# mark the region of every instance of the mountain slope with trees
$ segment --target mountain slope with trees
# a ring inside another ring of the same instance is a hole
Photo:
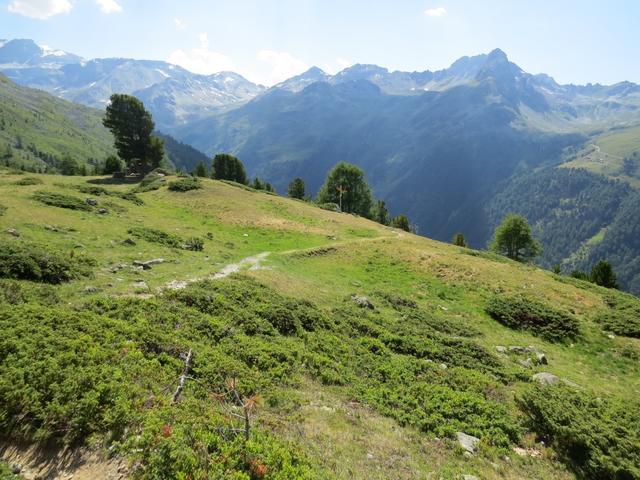
[[[640,387],[638,298],[490,253],[429,240],[352,215],[324,210],[310,203],[257,191],[236,183],[200,178],[196,189],[171,188],[188,180],[170,177],[151,192],[113,178],[23,174],[0,168],[1,232],[0,261],[0,455],[41,477],[73,475],[80,461],[60,470],[55,462],[31,462],[21,446],[47,443],[47,452],[92,452],[106,463],[92,478],[108,477],[107,461],[119,463],[117,475],[132,478],[231,478],[239,480],[413,479],[429,476],[569,480],[573,478],[640,478],[640,431],[637,392]]]

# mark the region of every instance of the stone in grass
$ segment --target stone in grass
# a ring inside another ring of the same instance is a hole
[[[539,365],[546,365],[548,364],[548,360],[545,354],[543,353],[538,353],[536,356],[536,360]]]
[[[456,437],[459,444],[465,451],[470,454],[474,454],[478,450],[478,446],[480,439],[471,435],[469,435],[463,432],[456,432]]]
[[[509,351],[519,354],[531,353],[531,351],[532,351],[530,347],[516,346],[509,346]]]
[[[158,259],[153,259],[146,261],[141,261],[137,260],[133,261],[133,265],[139,267],[141,267],[146,270],[150,269],[154,265],[160,264],[165,262],[163,258],[156,258]]]
[[[15,237],[20,237],[20,233],[15,228],[11,228],[5,231],[7,232],[7,233]]]
[[[351,299],[361,308],[373,309],[375,308],[372,302],[365,296],[356,295],[352,295]]]
[[[495,347],[495,348],[498,353],[506,353],[507,351],[506,347],[504,346],[499,345]]]
[[[90,198],[86,198],[85,201],[86,204],[92,206],[96,206],[98,205],[98,201],[94,199]]]
[[[532,379],[537,382],[544,386],[557,384],[561,380],[557,376],[547,372],[541,372],[532,376]]]
[[[467,474],[463,474],[461,478],[463,480],[478,480],[478,477],[477,477],[473,475]]]
[[[84,292],[88,294],[98,293],[100,290],[100,289],[94,286],[87,286],[84,288]]]
[[[17,475],[21,473],[22,469],[22,465],[18,463],[15,463],[11,465],[11,470],[12,474]]]

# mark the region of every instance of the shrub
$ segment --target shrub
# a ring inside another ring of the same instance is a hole
[[[0,241],[0,277],[5,278],[28,280],[55,284],[60,283],[91,274],[91,267],[95,266],[95,261],[84,257],[68,256],[61,253],[42,248],[34,245],[9,241]]]
[[[43,183],[42,180],[36,177],[27,176],[22,178],[18,180],[13,183],[14,185],[25,186],[35,185],[39,185]]]
[[[1,204],[0,205],[0,216],[3,216],[5,213],[7,209],[7,207]]]
[[[596,317],[596,321],[602,324],[603,328],[616,334],[629,337],[640,338],[640,301],[636,298],[630,295],[621,293],[616,293],[605,296],[605,301],[609,307],[608,309],[599,313]]]
[[[110,195],[110,192],[105,188],[100,186],[94,185],[79,185],[77,188],[80,192],[95,196]]]
[[[154,171],[146,175],[141,181],[136,188],[133,189],[133,193],[142,193],[159,189],[166,183],[166,179],[163,174],[159,174]]]
[[[175,248],[180,248],[182,245],[182,240],[179,236],[156,229],[145,227],[135,227],[128,230],[128,233],[133,236],[147,241],[152,243],[156,243]]]
[[[34,192],[33,198],[38,201],[47,205],[74,210],[91,211],[92,207],[79,198],[73,196],[62,194],[43,191]]]
[[[134,193],[132,192],[128,192],[124,193],[119,193],[118,196],[120,198],[131,202],[139,206],[144,205],[144,201]]]
[[[175,181],[169,182],[168,187],[169,191],[184,192],[203,188],[200,180],[196,177],[187,177]]]
[[[334,212],[340,212],[340,208],[338,204],[329,202],[330,203],[322,203],[318,204],[318,207],[322,209]]]
[[[204,241],[201,239],[197,237],[191,237],[186,240],[183,245],[183,249],[187,250],[196,251],[202,251],[204,248]]]
[[[521,407],[529,416],[530,427],[555,448],[561,458],[582,478],[630,480],[640,479],[640,418],[637,414],[640,409],[640,404],[635,399],[622,401],[614,398],[598,398],[587,392],[576,390],[564,385],[542,387],[537,386],[526,392],[520,400]]]
[[[527,330],[549,341],[559,341],[574,337],[578,334],[579,324],[575,317],[544,304],[536,300],[521,296],[511,296],[497,295],[490,300],[486,310],[491,317],[510,328]]]

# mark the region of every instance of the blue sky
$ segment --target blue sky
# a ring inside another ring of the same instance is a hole
[[[531,73],[548,73],[561,83],[613,83],[624,80],[640,83],[640,0],[595,1],[587,0],[449,0],[70,0],[1,0],[0,5],[0,38],[32,38],[41,44],[75,53],[87,58],[104,57],[125,57],[168,60],[200,73],[211,73],[221,70],[234,70],[257,82],[272,84],[316,64],[331,73],[354,63],[373,63],[395,70],[420,70],[444,68],[461,56],[488,52],[497,47],[502,48],[514,62]]]

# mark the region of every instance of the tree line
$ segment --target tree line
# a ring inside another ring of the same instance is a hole
[[[130,95],[114,94],[107,109],[103,123],[114,134],[116,150],[130,172],[143,175],[160,166],[164,155],[163,140],[153,135],[154,125],[151,115],[140,100]],[[323,208],[357,215],[410,232],[415,231],[406,215],[390,217],[385,201],[375,199],[365,177],[364,171],[355,165],[340,161],[328,173],[324,183],[318,192],[315,202]],[[520,215],[508,214],[496,229],[489,245],[490,250],[519,262],[530,262],[542,252],[542,246],[534,236],[526,218]],[[204,161],[199,162],[192,173],[194,177],[210,177],[214,179],[230,181],[269,192],[276,192],[271,183],[256,177],[250,182],[241,159],[227,153],[219,153],[213,159],[210,173]],[[600,260],[593,268],[590,274],[578,271],[571,272],[572,277],[590,281],[609,288],[618,288],[616,276],[608,261]],[[289,197],[302,200],[311,200],[305,189],[305,181],[298,177],[290,182],[287,193]],[[117,157],[109,157],[105,164],[105,172],[122,168]],[[452,240],[454,244],[461,247],[467,247],[463,233],[457,233]],[[560,274],[559,266],[554,270]]]

